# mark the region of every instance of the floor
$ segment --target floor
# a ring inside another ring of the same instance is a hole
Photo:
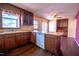
[[[6,56],[49,56],[53,55],[49,52],[38,47],[33,44],[27,44],[23,46],[12,50],[7,52],[6,51]]]

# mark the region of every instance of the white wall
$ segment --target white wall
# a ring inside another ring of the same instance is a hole
[[[76,20],[74,18],[70,18],[68,22],[68,37],[72,37],[75,38],[76,30]]]

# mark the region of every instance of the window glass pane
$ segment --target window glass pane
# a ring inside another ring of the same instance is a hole
[[[50,21],[49,24],[49,32],[56,32],[56,21],[54,20],[52,21]]]
[[[2,14],[2,17],[14,19],[18,19],[18,17],[14,15],[8,14]]]
[[[3,13],[2,16],[2,27],[5,28],[19,28],[19,17],[15,15],[11,14],[7,14]]]
[[[42,32],[46,33],[47,31],[47,23],[46,22],[42,22]]]
[[[34,20],[34,29],[38,29],[38,21],[36,20]]]

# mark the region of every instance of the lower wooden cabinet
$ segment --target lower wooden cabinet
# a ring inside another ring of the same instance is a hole
[[[28,33],[24,34],[24,38],[25,36],[24,41],[25,43],[29,43],[31,39],[31,32],[26,32]]]
[[[31,42],[35,44],[36,44],[36,34],[37,33],[33,32],[31,34]]]
[[[16,34],[15,39],[16,37],[15,41],[16,47],[23,45],[23,37],[22,33],[16,33],[15,36]]]
[[[52,53],[56,54],[56,56],[59,52],[58,53],[59,47],[59,37],[58,36],[50,35],[46,35],[45,38],[45,49],[51,52]]]
[[[23,45],[30,42],[30,33],[28,32],[26,33],[16,33],[16,40],[15,38],[16,47]]]
[[[15,35],[13,34],[7,34],[5,35],[4,36],[4,42],[5,46],[4,44],[5,51],[7,51],[11,49],[15,48]]]
[[[4,51],[4,36],[1,36],[0,34],[0,53]]]
[[[23,45],[30,42],[31,37],[31,33],[29,32],[22,32],[20,33],[13,33],[0,35],[0,52],[5,52],[9,50]]]

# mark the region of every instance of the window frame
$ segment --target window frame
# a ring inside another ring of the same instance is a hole
[[[3,14],[2,17],[2,21],[1,19],[2,24],[2,28],[5,29],[20,29],[21,27],[21,14],[17,14],[17,15],[14,13],[9,13],[13,15],[18,16],[18,18],[17,20],[15,19],[7,17],[3,17]],[[19,24],[18,22],[18,25],[15,25],[19,27],[3,27],[3,21],[2,23],[3,19],[3,18],[15,20],[17,21],[18,19]],[[8,12],[6,13],[3,9],[2,14],[4,13],[8,14]]]

